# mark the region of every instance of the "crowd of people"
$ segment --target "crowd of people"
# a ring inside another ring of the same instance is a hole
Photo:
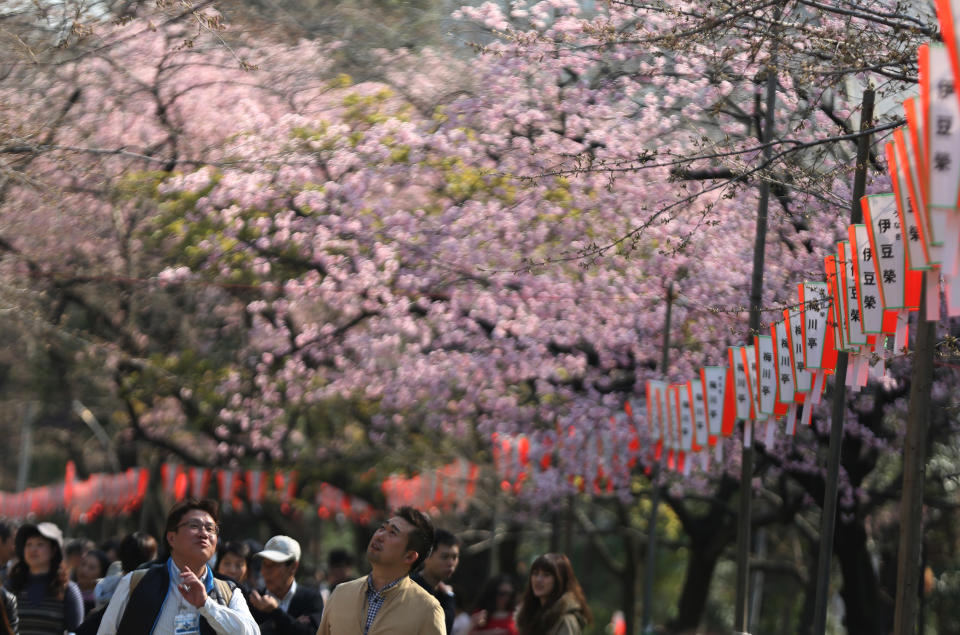
[[[162,542],[142,530],[96,547],[91,541],[76,538],[65,545],[62,530],[54,523],[0,524],[0,635],[148,635],[152,634],[195,635],[387,635],[579,635],[593,617],[569,559],[563,553],[545,553],[534,560],[522,590],[513,576],[501,573],[486,582],[472,605],[456,595],[450,581],[459,564],[461,541],[452,533],[434,526],[428,515],[410,507],[400,508],[375,531],[365,551],[370,573],[355,578],[355,559],[344,549],[330,551],[324,578],[298,579],[302,554],[300,544],[290,536],[276,535],[261,546],[254,541],[220,541],[219,507],[215,501],[188,499],[175,504],[167,515]]]

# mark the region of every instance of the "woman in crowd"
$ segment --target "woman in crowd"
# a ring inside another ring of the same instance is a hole
[[[95,590],[98,582],[105,576],[110,563],[107,554],[102,551],[95,549],[86,552],[81,559],[75,571],[74,579],[81,592],[85,614],[91,612],[96,605]]]
[[[65,632],[74,632],[83,618],[83,605],[80,591],[76,584],[68,580],[66,570],[63,565],[62,532],[55,524],[45,523],[22,525],[16,535],[15,548],[18,561],[11,570],[7,586],[17,597],[20,635],[61,635]]]
[[[158,550],[157,540],[148,532],[137,531],[126,535],[118,544],[117,553],[119,560],[111,563],[104,578],[97,584],[94,593],[97,608],[103,608],[108,604],[121,578],[126,574],[152,561],[156,558]]]
[[[501,574],[490,579],[484,586],[477,601],[475,610],[471,616],[471,628],[469,632],[472,635],[517,635],[517,629],[514,620],[517,593],[515,584],[509,575]]]
[[[587,604],[584,593],[574,574],[571,564],[567,556],[561,553],[548,553],[538,557],[531,565],[530,574],[516,618],[519,635],[580,635],[584,626],[592,621],[592,614]]]
[[[252,557],[252,552],[248,544],[238,541],[231,541],[224,544],[220,551],[216,564],[215,573],[231,578],[238,584],[245,597],[248,595],[250,587],[249,580],[250,564]]]
[[[83,622],[76,631],[76,635],[95,635],[98,630],[107,606],[123,576],[139,567],[152,561],[156,558],[158,547],[156,539],[148,533],[139,531],[127,535],[119,542],[117,553],[120,560],[111,563],[107,570],[107,574],[97,583],[94,591],[95,607],[93,611],[88,611]]]

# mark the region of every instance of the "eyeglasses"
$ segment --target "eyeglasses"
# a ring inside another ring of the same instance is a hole
[[[186,526],[191,532],[196,534],[202,531],[208,534],[219,535],[220,528],[218,524],[212,523],[206,523],[196,520],[192,520],[190,521],[184,522],[177,525],[177,529]]]

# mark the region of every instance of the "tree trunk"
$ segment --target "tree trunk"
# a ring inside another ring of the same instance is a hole
[[[506,534],[498,545],[496,569],[493,573],[508,573],[511,575],[516,575],[518,556],[519,538],[522,532],[522,527],[515,522],[511,522],[506,530]]]
[[[818,567],[818,553],[819,547],[816,542],[810,542],[810,548],[806,551],[807,559],[807,569],[810,573],[805,584],[804,593],[804,600],[801,611],[799,623],[796,630],[797,635],[813,635],[815,603],[818,580],[815,574]]]
[[[664,500],[678,517],[689,539],[689,554],[683,587],[678,605],[678,615],[668,626],[669,632],[696,631],[705,611],[710,586],[717,563],[725,548],[736,540],[737,532],[737,518],[730,513],[730,499],[738,491],[739,479],[723,478],[706,513],[693,515],[683,504],[683,500],[664,495]]]
[[[678,606],[678,615],[668,626],[669,632],[677,633],[694,632],[698,628],[706,607],[711,582],[722,548],[717,548],[716,544],[690,542],[690,556],[687,562],[684,584]]]
[[[844,620],[848,635],[873,635],[890,632],[892,625],[892,605],[879,593],[880,582],[873,565],[867,545],[867,535],[862,521],[847,522],[837,522],[836,531],[835,555],[841,567],[843,582],[840,592],[844,602],[845,612]]]

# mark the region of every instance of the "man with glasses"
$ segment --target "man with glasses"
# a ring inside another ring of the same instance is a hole
[[[434,540],[434,528],[428,516],[410,507],[403,507],[381,525],[369,542],[366,554],[372,569],[370,574],[356,580],[339,584],[333,591],[325,608],[317,635],[445,635],[444,614],[437,600],[409,577],[410,572],[422,563],[429,553]]]
[[[259,630],[242,595],[231,582],[214,577],[207,563],[215,553],[219,535],[218,517],[219,507],[215,500],[188,498],[174,505],[167,516],[165,534],[171,555],[164,563],[130,573],[120,581],[101,622],[97,635],[147,635],[151,633],[181,635],[259,635]]]

